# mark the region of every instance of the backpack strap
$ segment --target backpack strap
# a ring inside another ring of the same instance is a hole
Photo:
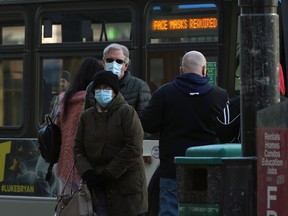
[[[52,174],[53,165],[55,165],[53,163],[49,163],[49,164],[46,175],[45,180],[49,182]]]
[[[45,118],[46,125],[53,123],[52,122],[51,118],[48,114]]]
[[[60,111],[58,111],[53,120],[54,123],[55,121],[60,115]]]

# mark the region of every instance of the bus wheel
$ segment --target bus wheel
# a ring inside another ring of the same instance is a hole
[[[159,212],[159,190],[160,192],[159,185],[159,180],[160,182],[159,173],[159,166],[154,173],[149,183],[148,190],[148,212],[147,216],[158,216]]]

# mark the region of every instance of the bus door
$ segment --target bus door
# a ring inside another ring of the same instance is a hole
[[[203,3],[191,3],[176,1],[163,1],[159,2],[153,1],[153,3],[148,4],[144,13],[145,21],[144,20],[146,31],[145,40],[146,74],[146,79],[150,87],[152,92],[162,85],[173,80],[176,76],[180,74],[180,68],[183,55],[188,51],[195,50],[202,52],[205,56],[207,60],[207,74],[212,84],[218,85],[218,74],[217,70],[219,62],[218,57],[219,45],[218,41],[219,29],[219,12],[216,4],[209,1],[202,1]],[[159,203],[159,174],[158,169],[151,173],[147,172],[148,176],[152,176],[148,186],[149,202],[149,214],[154,215],[158,215]],[[151,155],[153,159],[156,147],[152,145],[147,149],[148,142],[147,139],[144,143],[144,150],[152,149],[146,153]],[[155,161],[159,163],[160,160]]]

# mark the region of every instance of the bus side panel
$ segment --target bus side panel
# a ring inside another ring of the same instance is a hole
[[[6,216],[26,215],[33,216],[53,216],[54,214],[54,209],[56,205],[56,198],[31,197],[23,196],[0,196],[0,203],[1,215]]]

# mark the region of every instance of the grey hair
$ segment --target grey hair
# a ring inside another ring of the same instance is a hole
[[[125,57],[124,61],[126,62],[124,63],[129,63],[130,59],[129,58],[129,51],[127,47],[123,45],[115,43],[113,43],[109,45],[103,50],[103,59],[105,58],[107,54],[111,49],[118,50],[122,50]]]

